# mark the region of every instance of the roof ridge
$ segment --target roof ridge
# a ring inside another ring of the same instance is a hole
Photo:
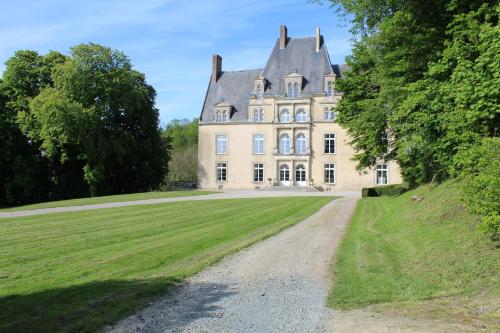
[[[262,68],[257,68],[259,69],[254,69],[238,70],[233,70],[229,71],[225,70],[221,72],[223,73],[231,73],[242,72],[257,71],[261,71],[264,69]]]

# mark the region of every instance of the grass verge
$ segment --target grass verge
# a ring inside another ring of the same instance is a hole
[[[483,319],[493,324],[500,318],[499,307],[493,306],[500,298],[500,254],[485,237],[477,231],[478,217],[469,214],[460,201],[460,185],[454,182],[448,182],[434,187],[424,186],[397,197],[362,198],[357,206],[352,222],[338,251],[334,267],[334,279],[328,302],[329,306],[342,309],[362,308],[370,304],[386,303],[379,308],[405,309],[406,314],[413,312],[422,315],[442,316],[455,313],[460,319],[473,321]],[[473,309],[464,309],[472,299],[480,303],[483,299],[489,309],[482,314]],[[416,193],[425,199],[419,203],[410,199]],[[463,308],[459,312],[451,307]],[[483,298],[477,295],[488,295]]]
[[[53,201],[19,206],[0,209],[0,212],[7,212],[27,210],[47,208],[63,207],[85,205],[100,204],[104,203],[121,202],[139,200],[154,199],[176,197],[193,196],[211,194],[217,192],[185,190],[185,191],[149,192],[126,194],[94,197],[73,199],[57,201]]]
[[[330,201],[332,197],[284,197],[280,198],[235,199],[176,202],[153,205],[145,205],[4,219],[0,220],[0,332],[91,332],[117,320],[143,305],[153,297],[166,292],[170,286],[228,255],[254,243],[302,220]]]

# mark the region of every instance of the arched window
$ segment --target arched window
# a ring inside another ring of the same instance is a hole
[[[332,81],[328,81],[327,84],[327,96],[332,96],[333,94],[333,83]]]
[[[287,86],[287,95],[288,97],[292,97],[293,95],[292,87],[292,83],[289,82]]]
[[[290,154],[291,144],[290,137],[287,135],[289,134],[281,134],[279,138],[279,153],[285,155]]]
[[[290,179],[290,169],[288,165],[286,164],[281,164],[280,167],[280,182],[288,182]]]
[[[297,155],[305,155],[307,152],[307,141],[306,136],[302,133],[301,133],[296,136],[296,138],[295,151]]]
[[[307,114],[304,109],[300,108],[296,113],[296,122],[306,122],[307,120]]]
[[[221,110],[217,110],[216,113],[215,118],[215,122],[219,123],[222,122],[222,112]]]
[[[333,109],[328,107],[325,107],[324,110],[324,120],[328,120],[332,121],[335,120],[335,113]]]
[[[293,97],[298,97],[298,84],[296,81],[293,86]]]
[[[260,122],[264,121],[264,113],[263,109],[254,109],[253,114],[253,121],[256,122]]]
[[[296,167],[296,182],[305,182],[306,180],[306,170],[304,165],[302,164],[298,164]],[[300,186],[300,183],[299,184]]]
[[[229,118],[229,115],[227,110],[224,110],[222,113],[222,122],[228,122]]]
[[[290,122],[291,120],[290,113],[287,109],[283,109],[280,113],[280,117],[279,118],[280,122],[286,123],[284,122]]]

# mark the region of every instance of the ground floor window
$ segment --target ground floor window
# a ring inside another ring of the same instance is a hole
[[[334,184],[335,182],[335,164],[330,164],[332,163],[328,164],[325,164],[324,167],[324,182],[327,184]]]
[[[286,164],[282,164],[280,167],[280,181],[283,182],[288,182],[290,179],[290,169],[288,165]]]
[[[298,182],[305,182],[306,180],[306,170],[304,166],[305,165],[299,164],[296,167],[296,179],[294,179]]]
[[[379,185],[383,185],[388,184],[388,168],[387,164],[380,164],[376,166],[376,184]]]
[[[216,164],[216,177],[217,181],[222,182],[228,181],[227,180],[227,163],[225,162],[220,162]]]
[[[264,179],[264,165],[261,163],[255,163],[253,166],[253,181],[256,182],[262,182]]]

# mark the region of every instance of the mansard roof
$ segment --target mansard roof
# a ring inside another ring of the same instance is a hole
[[[298,73],[303,77],[302,90],[302,95],[324,94],[324,75],[335,74],[339,78],[345,69],[345,65],[332,65],[325,44],[321,45],[319,52],[316,52],[316,37],[303,37],[301,38],[288,38],[285,48],[280,49],[279,38],[276,42],[264,69],[240,71],[221,71],[217,80],[211,79],[208,88],[205,100],[200,118],[202,122],[212,122],[216,104],[224,101],[232,105],[233,109],[229,122],[248,121],[248,103],[250,95],[254,92],[254,85],[256,77],[265,77],[267,82],[264,96],[285,96],[285,86],[284,77],[293,73]]]

